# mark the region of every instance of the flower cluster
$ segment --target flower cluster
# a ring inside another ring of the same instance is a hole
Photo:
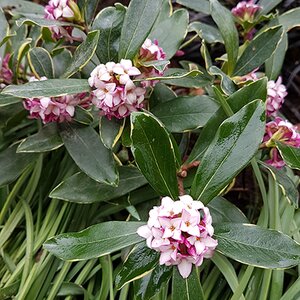
[[[4,88],[7,85],[11,84],[13,79],[13,73],[9,66],[9,63],[11,55],[7,53],[2,61],[0,68],[0,88]],[[1,59],[0,57],[0,61],[1,63]]]
[[[272,80],[267,82],[267,97],[266,106],[267,116],[275,116],[277,112],[281,107],[284,101],[284,99],[287,94],[286,88],[282,83],[282,78],[280,77],[279,76],[276,82]]]
[[[162,48],[158,46],[158,41],[156,40],[155,39],[153,43],[150,39],[146,39],[142,46],[141,47],[138,56],[136,60],[137,64],[138,65],[141,72],[141,75],[137,78],[148,78],[162,76],[164,72],[163,73],[164,70],[160,71],[151,66],[147,67],[144,64],[148,62],[161,61],[166,59],[166,55]],[[153,80],[151,81],[142,81],[141,84],[145,87],[153,86],[159,81]]]
[[[232,14],[236,17],[242,22],[253,22],[256,12],[262,8],[260,5],[256,5],[254,2],[254,0],[251,0],[247,1],[242,1],[238,3],[236,7],[235,7],[231,10]]]
[[[110,62],[98,65],[92,72],[89,79],[88,78],[89,85],[95,89],[92,93],[94,97],[92,103],[102,110],[102,113],[106,115],[110,120],[113,116],[120,119],[129,115],[133,111],[135,111],[143,106],[144,95],[146,91],[145,88],[136,86],[132,80],[132,77],[140,75],[142,73],[137,68],[133,66],[131,60],[122,59],[119,63]]]
[[[52,122],[58,122],[71,121],[71,120],[75,113],[75,107],[78,105],[84,108],[89,108],[91,104],[91,96],[87,93],[82,93],[74,95],[69,95],[57,97],[26,98],[23,102],[24,108],[30,112],[30,119],[41,119],[44,124]],[[33,77],[34,78],[30,78],[30,81],[37,81],[37,79]],[[39,80],[47,80],[47,77],[43,77]]]
[[[278,117],[271,121],[266,124],[266,130],[265,135],[263,139],[263,147],[271,148],[270,155],[270,159],[265,162],[277,168],[282,168],[285,164],[281,157],[279,152],[276,146],[276,141],[278,141],[293,147],[300,148],[300,135],[297,130],[297,127],[292,125],[289,121],[285,121]]]
[[[192,264],[199,266],[203,263],[203,258],[208,258],[212,257],[214,250],[218,244],[216,240],[212,238],[214,231],[212,224],[212,219],[208,208],[203,205],[201,201],[194,201],[190,195],[180,196],[180,201],[174,201],[168,197],[162,198],[161,206],[152,208],[149,213],[149,219],[146,225],[140,227],[137,232],[141,236],[147,239],[147,243],[148,247],[160,252],[159,264],[172,265],[177,265],[179,272],[183,278],[187,278],[191,272]]]
[[[65,21],[66,22],[70,21],[81,22],[81,16],[79,8],[74,0],[50,0],[45,8],[45,18],[51,20]],[[73,26],[54,26],[50,28],[52,32],[54,40],[55,39],[65,38],[71,42],[74,40],[81,40],[81,38],[75,37],[73,33]]]

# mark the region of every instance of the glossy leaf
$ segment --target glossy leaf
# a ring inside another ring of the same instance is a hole
[[[194,266],[193,267],[192,271],[188,278],[182,278],[176,266],[173,267],[172,288],[172,300],[204,300],[204,296],[200,281],[198,269]]]
[[[204,95],[202,96],[182,97],[178,97],[174,99],[161,104],[156,105],[152,110],[152,113],[159,118],[170,132],[180,132],[192,130],[204,126],[211,116],[215,113],[219,106],[212,99]]]
[[[265,111],[262,101],[257,100],[250,103],[245,106],[239,111],[231,117],[227,119],[222,123],[217,132],[215,137],[205,153],[198,168],[191,190],[191,194],[194,199],[198,199],[207,204],[222,191],[225,186],[230,183],[235,176],[247,165],[256,152],[260,144],[264,134],[265,126]]]
[[[81,124],[88,125],[92,124],[92,123],[94,120],[94,118],[91,112],[79,106],[76,106],[75,109],[75,113],[73,119],[75,121]]]
[[[139,50],[141,46],[146,39],[149,34],[160,11],[162,4],[163,0],[146,0],[142,1],[138,0],[131,0],[126,13],[121,33],[120,44],[119,56],[119,60],[123,58],[129,59],[133,59]]]
[[[174,199],[177,199],[178,195],[178,190],[176,173],[175,154],[173,146],[168,133],[162,124],[158,120],[148,113],[137,112],[132,114],[131,115],[131,134],[132,144],[131,148],[136,162],[140,170],[154,189],[162,196],[169,196]]]
[[[221,84],[220,86],[222,90],[226,95],[230,95],[234,93],[236,91],[236,87],[234,83],[230,78],[230,77],[225,74],[222,70],[215,66],[213,66],[209,68],[209,72],[210,74],[218,76],[220,78]]]
[[[154,88],[151,94],[149,102],[150,102],[150,107],[152,108],[159,104],[161,104],[173,99],[176,97],[176,93],[170,88],[164,84],[162,83],[157,83]],[[1,99],[0,102],[1,104]]]
[[[276,145],[282,157],[287,165],[293,169],[297,169],[300,170],[300,149],[284,144],[285,143],[276,142]]]
[[[257,99],[266,100],[267,86],[267,78],[263,78],[246,86],[245,86],[227,98],[227,101],[233,111],[236,112],[244,106],[252,101]],[[190,162],[194,160],[201,160],[201,158],[214,137],[218,128],[223,121],[228,117],[222,108],[219,108],[217,112],[212,116],[203,129],[189,157],[188,161]]]
[[[34,154],[26,154],[16,153],[17,148],[17,144],[13,146],[8,148],[0,153],[0,166],[1,164],[0,173],[0,186],[6,185],[7,184],[15,180],[18,176],[22,174],[25,169],[32,163],[35,161],[36,157]]]
[[[135,292],[136,300],[149,300],[158,293],[161,289],[167,285],[172,274],[173,267],[169,266],[161,265],[157,265],[151,273],[135,281],[134,282],[134,290]]]
[[[17,97],[25,98],[40,97],[61,96],[69,94],[75,94],[83,92],[87,92],[90,91],[90,87],[86,79],[49,79],[49,80],[29,82],[25,84],[21,85],[11,85],[5,88],[2,92],[2,94],[7,95],[11,95]]]
[[[30,136],[21,142],[17,149],[17,153],[24,152],[32,152],[34,153],[51,151],[57,149],[62,146],[63,146],[63,142],[59,134],[56,123],[50,123],[41,128],[38,133],[35,134]]]
[[[99,41],[96,53],[101,63],[105,63],[111,61],[118,61],[119,43],[124,16],[125,18],[126,9],[123,5],[115,4],[115,7],[108,7],[100,11],[93,21],[92,29],[100,31]]]
[[[248,74],[256,68],[262,65],[273,53],[282,37],[283,31],[281,26],[269,28],[255,37],[249,44],[242,54],[237,63],[234,72],[234,76],[240,76]]]
[[[222,197],[215,197],[208,205],[210,212],[212,216],[213,224],[229,222],[236,223],[249,223],[248,219],[246,217],[240,209],[238,208],[233,204],[224,198]]]
[[[296,7],[298,8],[292,9],[286,12],[279,16],[278,17],[278,21],[280,25],[282,25],[285,31],[288,31],[296,27],[299,27],[300,25],[300,7]]]
[[[211,78],[209,78],[201,73],[201,71],[197,70],[188,71],[183,69],[177,68],[169,68],[164,72],[164,76],[156,79],[160,80],[161,82],[166,84],[179,86],[182,87],[193,88],[197,88],[205,86],[211,83]]]
[[[53,61],[55,73],[55,78],[58,78],[62,76],[70,62],[72,58],[72,55],[70,51],[65,48],[61,50],[53,57]]]
[[[22,26],[25,24],[28,25],[37,25],[41,27],[45,27],[62,26],[62,27],[67,26],[73,26],[78,27],[78,25],[70,23],[71,22],[66,22],[55,20],[47,19],[43,18],[43,16],[38,17],[32,16],[28,16],[30,17],[25,17],[21,18],[16,21],[17,26],[21,27]]]
[[[259,15],[263,15],[268,13],[275,8],[278,4],[282,2],[284,0],[271,0],[273,1],[265,0],[259,0],[259,2],[257,4],[261,6],[262,8],[258,13]]]
[[[4,13],[2,9],[0,7],[0,42],[2,42],[5,38],[8,33],[9,27],[9,26]],[[5,49],[0,46],[0,57],[4,57],[4,51]]]
[[[112,199],[120,197],[127,194],[132,191],[146,184],[147,182],[143,175],[141,174],[139,170],[133,167],[124,167],[119,167],[119,175],[120,173],[119,183],[117,187],[113,187],[106,184],[103,184],[95,181],[83,173],[78,173],[68,178],[61,183],[50,193],[50,197],[64,200],[77,203],[86,203],[84,204],[99,202],[108,201]]]
[[[292,205],[296,208],[298,208],[299,202],[299,193],[295,184],[283,170],[277,169],[267,164],[261,163],[265,169],[267,169],[270,173],[281,189],[283,194]]]
[[[128,256],[121,269],[116,276],[115,282],[117,289],[121,288],[127,283],[144,276],[148,273],[152,271],[152,270],[158,263],[159,257],[159,253],[152,249],[148,248],[144,242],[135,246]]]
[[[43,6],[33,2],[20,0],[1,0],[0,5],[2,7],[8,7],[11,14],[14,15],[27,15],[25,14],[34,15],[38,15],[43,16],[44,14],[44,8]]]
[[[92,31],[90,32],[89,32],[84,42],[77,47],[75,52],[73,56],[62,77],[67,78],[71,76],[82,69],[90,60],[93,56],[96,50],[99,38],[99,31]]]
[[[209,15],[210,13],[210,8],[209,1],[207,0],[176,0],[176,2],[189,8],[202,13]]]
[[[156,69],[157,71],[162,72],[166,69],[167,65],[170,64],[170,61],[166,60],[152,60],[154,61],[149,61],[141,62],[141,65],[148,68],[148,67],[152,67]]]
[[[14,104],[18,103],[22,100],[20,98],[14,97],[13,96],[0,94],[0,108],[3,107]]]
[[[123,123],[119,120],[109,120],[105,117],[101,117],[99,125],[100,135],[100,137],[103,143],[108,149],[112,149],[115,145],[121,136],[125,125],[125,118]]]
[[[73,159],[80,169],[93,179],[99,182],[111,185],[116,186],[118,181],[118,176],[116,172],[113,156],[111,151],[106,148],[102,143],[99,136],[93,128],[88,126],[80,126],[67,123],[62,123],[59,127],[61,136],[65,146]]]
[[[223,39],[219,30],[215,27],[211,25],[204,23],[196,21],[189,24],[189,32],[194,31],[198,33],[200,37],[208,43],[224,43]]]
[[[159,45],[163,50],[166,54],[166,58],[169,59],[174,56],[174,55],[179,48],[185,37],[187,33],[187,29],[188,25],[189,17],[187,10],[183,9],[179,9],[170,14],[166,14],[164,18],[159,21],[161,22],[156,22],[149,36],[152,41],[157,40]]]
[[[269,229],[265,229],[258,226],[248,224],[228,223],[224,223],[215,225],[215,232],[214,236],[218,241],[217,250],[227,256],[242,263],[259,267],[271,269],[274,268],[288,268],[299,264],[300,260],[300,245],[288,236],[277,231]]]
[[[44,76],[50,79],[54,77],[54,71],[53,62],[51,57],[49,53],[46,49],[40,47],[36,47],[31,49],[28,53],[28,61],[30,65],[31,69],[37,78]]]
[[[143,240],[136,232],[137,230],[143,223],[139,222],[110,221],[91,226],[86,229],[76,233],[69,233],[61,234],[48,240],[44,244],[44,248],[54,255],[63,260],[71,261],[86,260],[106,255],[137,243]]]
[[[225,44],[225,46],[228,58],[228,74],[231,75],[235,67],[238,55],[239,42],[238,33],[234,21],[233,17],[230,11],[219,3],[217,0],[210,0],[211,10],[211,15],[213,19],[217,25],[220,31]]]

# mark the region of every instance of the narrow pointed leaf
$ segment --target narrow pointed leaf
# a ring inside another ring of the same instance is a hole
[[[276,144],[279,150],[282,157],[287,165],[293,169],[297,169],[300,170],[300,148],[296,148],[285,144],[284,143],[276,142]]]
[[[208,25],[208,24],[196,21],[191,23],[188,28],[189,32],[194,31],[198,33],[200,37],[208,43],[224,43],[223,39],[219,30],[215,27],[211,25]]]
[[[40,47],[36,47],[31,49],[28,53],[28,60],[31,68],[33,72],[37,78],[44,76],[50,79],[54,77],[54,71],[53,62],[51,57],[49,53],[46,49]]]
[[[178,195],[178,190],[176,173],[175,154],[172,142],[167,131],[161,123],[154,117],[148,113],[139,112],[131,114],[131,134],[132,144],[131,148],[137,164],[143,174],[154,189],[162,196],[169,196],[174,199],[177,199]]]
[[[247,165],[256,152],[262,140],[265,128],[265,115],[264,106],[262,102],[258,100],[252,102],[244,107],[234,115],[223,122],[219,128],[214,139],[208,148],[202,159],[197,171],[191,190],[191,194],[194,199],[198,199],[207,204],[210,201],[221,192],[224,187],[231,182],[234,177]]]
[[[237,59],[238,55],[239,41],[238,33],[235,25],[233,17],[230,11],[219,3],[217,0],[210,0],[211,15],[213,19],[217,25],[220,31],[225,44],[225,46],[228,58],[228,72],[230,76],[234,69]]]
[[[17,103],[18,103],[22,100],[19,98],[8,95],[0,94],[0,108],[3,107]]]
[[[88,126],[80,126],[68,123],[62,123],[59,127],[61,136],[65,146],[73,159],[80,169],[93,179],[99,182],[111,185],[117,185],[118,177],[115,166],[113,156],[111,151],[105,147],[101,141],[99,136],[93,128]]]
[[[139,222],[110,221],[91,226],[86,229],[76,233],[69,233],[61,234],[48,240],[44,244],[44,248],[54,255],[63,260],[71,261],[86,260],[106,255],[137,243],[143,240],[136,232],[137,230],[143,223]]]
[[[121,288],[127,283],[144,276],[152,270],[158,263],[159,257],[159,253],[154,250],[147,247],[145,243],[141,243],[136,245],[133,249],[124,263],[121,269],[116,276],[115,282],[117,289]]]
[[[11,95],[17,97],[23,98],[42,97],[61,96],[69,94],[75,94],[83,92],[87,92],[90,91],[90,87],[86,79],[49,79],[51,80],[37,81],[31,82],[21,85],[11,85],[2,90],[2,94],[7,95]]]
[[[176,266],[173,267],[172,290],[172,300],[204,300],[204,296],[200,281],[198,270],[194,265],[191,273],[188,278],[182,278]]]
[[[287,235],[274,230],[261,228],[261,227],[249,224],[227,223],[215,225],[215,232],[214,236],[218,241],[217,250],[226,256],[243,263],[246,264],[269,269],[276,268],[288,268],[300,264],[300,245]]]
[[[82,69],[90,60],[93,56],[96,50],[98,44],[99,36],[99,31],[92,31],[90,32],[89,32],[85,40],[76,50],[73,56],[62,77],[67,78],[71,76]]]
[[[89,177],[84,173],[78,173],[68,178],[61,183],[50,193],[50,197],[67,201],[78,203],[86,203],[84,204],[106,201],[123,196],[132,191],[148,183],[144,177],[137,168],[124,166],[119,168],[119,175],[120,173],[119,183],[117,187],[113,187],[106,184],[100,183],[95,181]]]
[[[35,134],[30,136],[21,142],[21,143],[18,147],[17,151],[18,153],[23,152],[44,152],[51,151],[57,149],[62,146],[63,146],[63,142],[59,134],[56,123],[50,123],[41,128],[39,132]]]
[[[210,7],[209,0],[176,0],[176,3],[178,3],[194,10],[208,15],[210,14]]]
[[[160,11],[162,4],[163,0],[132,0],[129,5],[127,11],[124,21],[121,33],[120,46],[119,55],[119,59],[125,58],[128,59],[133,59],[139,50],[141,46],[146,39],[149,34],[156,19]]]
[[[239,59],[236,65],[234,72],[234,76],[240,76],[248,74],[256,68],[261,66],[273,53],[276,49],[278,44],[282,37],[283,31],[281,26],[270,28],[255,37],[249,44]]]

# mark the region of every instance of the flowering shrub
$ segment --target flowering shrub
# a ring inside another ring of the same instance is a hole
[[[181,299],[297,299],[299,294],[300,232],[298,177],[296,170],[300,170],[300,132],[283,114],[284,100],[293,94],[286,86],[286,73],[281,71],[288,46],[289,31],[299,26],[299,8],[283,12],[275,8],[281,1],[241,1],[234,8],[229,1],[207,0],[130,0],[128,7],[116,2],[108,8],[104,1],[59,0],[41,1],[5,0],[0,2],[0,233],[0,299],[55,299],[60,296],[90,299]]]

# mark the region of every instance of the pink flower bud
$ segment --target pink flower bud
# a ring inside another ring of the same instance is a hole
[[[236,7],[234,7],[231,11],[233,15],[243,22],[252,22],[257,11],[261,9],[262,7],[259,5],[254,4],[254,1],[252,0],[248,0],[250,1],[242,1],[238,3]]]
[[[190,195],[180,196],[180,201],[174,201],[168,197],[163,198],[160,206],[155,206],[149,213],[149,219],[147,224],[138,228],[137,233],[146,239],[148,247],[160,253],[159,263],[167,265],[177,265],[179,272],[183,278],[187,278],[192,270],[192,265],[200,266],[203,262],[203,258],[209,258],[213,256],[214,251],[218,244],[217,240],[212,238],[214,231],[212,224],[212,219],[208,208],[204,206],[202,202],[193,200]]]
[[[0,72],[0,88],[4,88],[7,85],[11,84],[13,80],[13,73],[9,66],[9,62],[11,55],[7,53],[2,61]],[[0,57],[0,61],[1,63],[1,59]]]

